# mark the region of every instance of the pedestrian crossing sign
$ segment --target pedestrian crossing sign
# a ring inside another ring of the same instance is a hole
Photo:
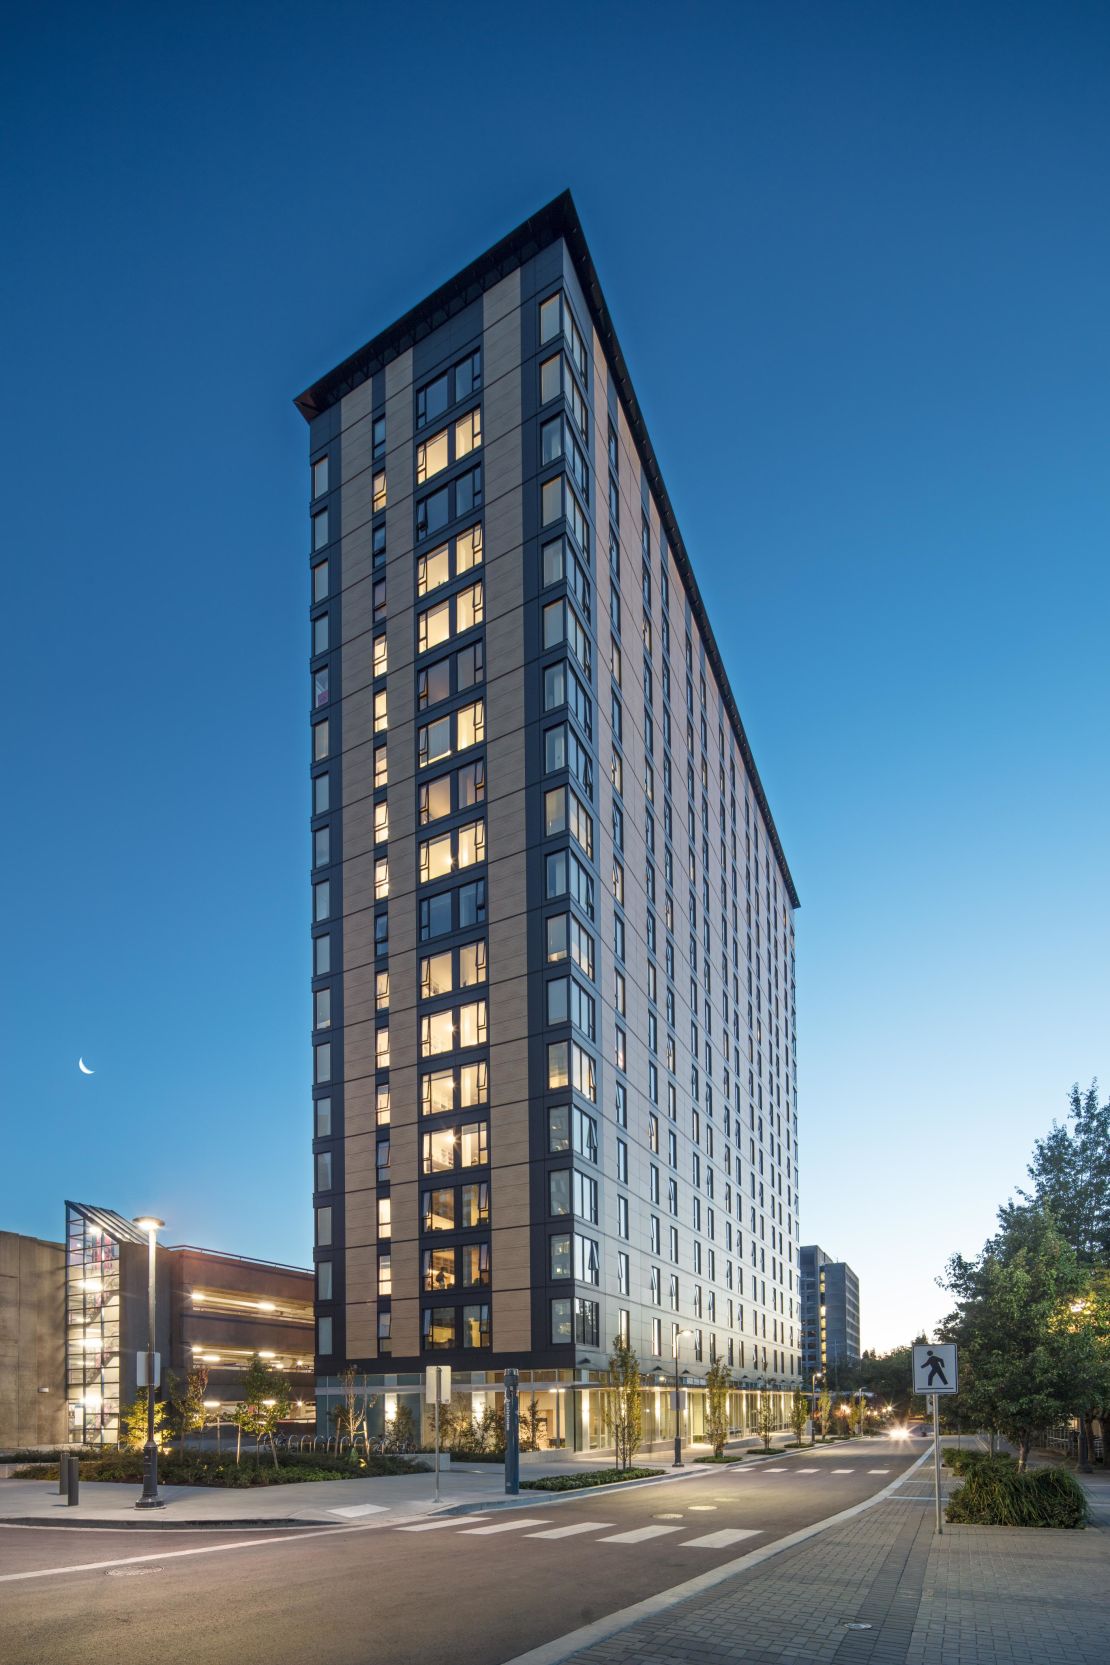
[[[941,1343],[931,1344],[921,1343],[913,1345],[912,1356],[913,1390],[914,1394],[955,1394],[958,1390],[958,1372],[957,1347],[955,1343]]]

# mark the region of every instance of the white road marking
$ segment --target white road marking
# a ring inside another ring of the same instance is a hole
[[[580,1522],[569,1525],[529,1534],[529,1537],[544,1539],[559,1539],[586,1532],[605,1530],[614,1523]]]
[[[659,1536],[682,1530],[679,1526],[649,1525],[623,1533],[604,1538],[597,1541],[612,1543],[638,1543]]]
[[[102,1561],[38,1569],[16,1573],[0,1574],[0,1582],[15,1582],[99,1570],[145,1562],[163,1562],[173,1559],[240,1550],[256,1547],[271,1547],[322,1535],[342,1535],[375,1529],[365,1525],[340,1526],[330,1527],[324,1524],[314,1529],[274,1535],[261,1539],[248,1539],[233,1543],[206,1545],[179,1550],[158,1552],[144,1555],[121,1557]],[[224,1530],[234,1531],[234,1526],[230,1526]]]
[[[542,1518],[527,1518],[523,1519],[511,1519],[475,1528],[466,1528],[462,1535],[487,1535],[532,1527],[544,1526],[548,1523]]]
[[[853,1468],[836,1468],[831,1471],[834,1474],[851,1474],[855,1472]],[[802,1471],[805,1472],[814,1472],[812,1471]]]
[[[439,1518],[411,1525],[397,1527],[397,1531],[412,1532],[420,1532],[445,1528],[460,1525],[460,1519],[480,1520],[486,1518],[482,1515],[474,1515],[466,1517],[459,1517]]]
[[[866,1471],[871,1474],[885,1474],[890,1472],[889,1468],[873,1468]]]
[[[786,1467],[768,1467],[764,1469],[765,1473],[779,1474],[783,1473],[790,1472]]]
[[[346,1517],[356,1517],[378,1512],[386,1512],[388,1506],[369,1504],[355,1505],[331,1508],[328,1512],[335,1515]]]
[[[718,1505],[689,1505],[689,1512],[715,1512]]]
[[[760,1529],[723,1529],[694,1539],[686,1540],[678,1547],[715,1549],[726,1548],[741,1540],[760,1534]]]

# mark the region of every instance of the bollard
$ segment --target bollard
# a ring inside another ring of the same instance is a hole
[[[79,1504],[79,1458],[75,1455],[71,1455],[68,1460],[67,1489],[67,1506],[74,1506]]]
[[[65,1496],[67,1491],[67,1482],[69,1454],[65,1452],[59,1452],[59,1469],[58,1490],[59,1496]]]

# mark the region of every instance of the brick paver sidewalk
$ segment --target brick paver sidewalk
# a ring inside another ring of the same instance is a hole
[[[1110,1659],[1110,1531],[1105,1524],[1080,1532],[946,1526],[942,1538],[935,1538],[932,1504],[896,1496],[659,1615],[643,1619],[613,1637],[573,1655],[573,1665],[822,1665],[1105,1665]]]

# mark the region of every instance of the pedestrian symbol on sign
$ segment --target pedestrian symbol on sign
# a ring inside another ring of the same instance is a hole
[[[938,1377],[942,1385],[948,1386],[948,1379],[945,1373],[944,1362],[935,1351],[930,1350],[925,1359],[924,1364],[929,1372],[926,1386],[931,1388]]]
[[[915,1343],[912,1352],[913,1393],[918,1394],[951,1394],[958,1391],[958,1375],[957,1350],[955,1343]]]

